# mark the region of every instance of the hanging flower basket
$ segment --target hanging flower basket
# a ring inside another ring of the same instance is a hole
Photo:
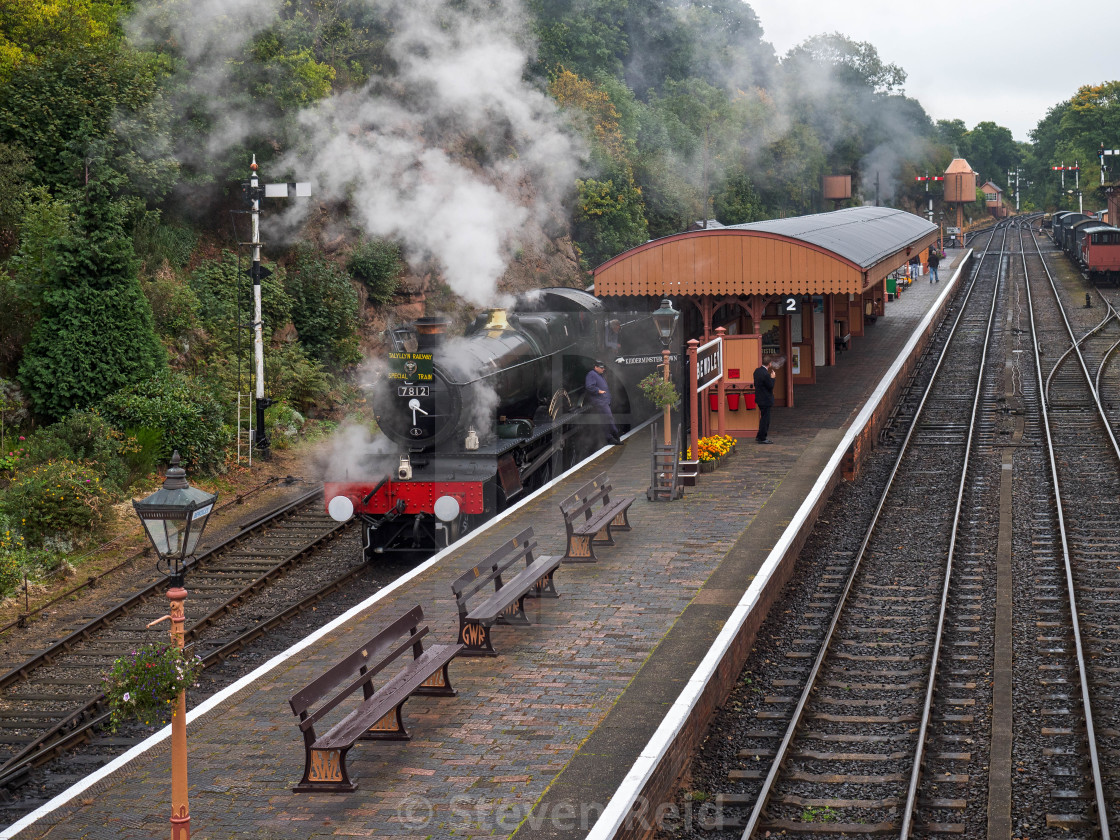
[[[110,705],[112,726],[114,730],[125,720],[134,718],[143,723],[161,722],[174,714],[179,693],[194,684],[202,669],[202,659],[184,652],[174,645],[165,642],[145,645],[116,660],[109,675],[104,678],[104,692]]]

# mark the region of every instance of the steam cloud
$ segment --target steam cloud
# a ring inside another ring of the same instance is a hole
[[[393,23],[387,49],[397,69],[391,77],[375,76],[365,88],[335,95],[298,114],[297,148],[289,151],[265,180],[312,180],[317,201],[348,200],[356,223],[369,235],[397,239],[415,266],[434,259],[454,291],[476,304],[492,302],[495,286],[526,231],[546,225],[579,171],[581,147],[546,94],[523,81],[531,41],[520,0],[364,0],[368,7]],[[154,0],[137,12],[131,29],[135,38],[174,42],[187,63],[194,108],[227,109],[210,115],[216,124],[207,152],[228,148],[265,128],[257,115],[251,127],[229,67],[247,51],[250,39],[275,21],[281,0]],[[288,230],[297,226],[309,203],[298,202],[282,221]]]

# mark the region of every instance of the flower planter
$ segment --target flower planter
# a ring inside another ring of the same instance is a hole
[[[717,461],[713,460],[706,461],[702,459],[699,463],[699,473],[711,473],[715,471],[717,465]]]

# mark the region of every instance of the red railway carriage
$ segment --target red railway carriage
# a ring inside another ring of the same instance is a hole
[[[1120,229],[1102,224],[1082,230],[1079,250],[1077,258],[1090,280],[1098,284],[1105,283],[1120,285]]]

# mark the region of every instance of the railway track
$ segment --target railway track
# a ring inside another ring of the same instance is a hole
[[[919,397],[930,361],[920,363],[913,391],[899,403],[887,445],[906,435],[919,469],[901,480],[908,454],[877,453],[868,466],[881,486],[903,484],[880,499],[867,488],[844,488],[810,538],[802,575],[767,621],[735,691],[711,727],[708,740],[686,778],[692,787],[679,804],[689,819],[662,834],[674,837],[838,836],[1108,838],[1116,828],[1109,813],[1120,794],[1115,765],[1120,750],[1120,629],[1114,618],[1120,598],[1120,448],[1115,445],[1120,382],[1120,308],[1103,292],[1087,307],[1085,286],[1070,273],[1059,283],[1043,263],[1060,252],[1033,244],[1028,225],[1023,227],[974,274],[977,284],[990,282],[996,315],[984,340],[990,357],[978,379],[974,427],[933,419],[924,403],[945,401],[936,376],[926,397]],[[960,476],[968,452],[956,512],[930,491],[920,452],[937,460],[933,471]],[[871,524],[860,549],[839,548],[845,529],[828,523],[846,517]],[[977,339],[983,333],[974,322],[965,329]],[[922,531],[921,517],[940,523]]]
[[[239,532],[193,560],[187,568],[187,640],[208,667],[219,663],[264,634],[342,588],[365,567],[357,561],[329,557],[322,549],[349,528],[323,514],[321,490],[315,489],[242,528]],[[147,629],[147,624],[167,612],[164,580],[148,586],[0,676],[0,788],[16,789],[30,778],[33,769],[94,736],[109,718],[99,684],[114,660],[140,644],[163,638],[163,634]]]
[[[1065,621],[1040,622],[1038,640],[1060,659],[1039,676],[1048,691],[1048,718],[1041,732],[1050,742],[1045,750],[1057,782],[1052,786],[1049,825],[1063,820],[1071,829],[1087,829],[1099,837],[1108,839],[1117,826],[1107,804],[1120,793],[1115,774],[1107,771],[1103,757],[1114,760],[1120,747],[1120,687],[1116,681],[1120,671],[1119,631],[1115,619],[1120,580],[1115,536],[1120,525],[1120,446],[1099,393],[1103,371],[1116,353],[1120,332],[1116,311],[1107,301],[1103,311],[1091,315],[1071,301],[1071,294],[1057,284],[1036,241],[1034,254],[1024,253],[1024,270],[1029,260],[1037,267],[1028,286],[1033,301],[1032,320],[1035,324],[1036,347],[1064,345],[1062,353],[1047,366],[1039,356],[1040,382],[1045,388],[1041,409],[1045,424],[1050,485],[1046,503],[1051,514],[1040,529],[1051,549],[1038,559],[1048,575],[1054,604]]]
[[[954,578],[952,561],[960,513],[969,501],[964,470],[986,395],[978,386],[993,325],[1001,256],[982,260],[971,286],[935,339],[940,351],[926,360],[934,369],[928,389],[903,401],[895,434],[906,428],[899,456],[863,541],[852,557],[832,558],[783,656],[783,676],[773,681],[758,705],[755,723],[737,749],[738,766],[729,771],[709,826],[721,834],[742,831],[743,838],[771,836],[779,832],[810,834],[902,832],[913,820],[927,731],[933,714],[958,716],[962,725],[970,725],[976,698],[954,695],[934,703],[941,647],[950,644],[970,675],[985,665],[973,651],[977,641],[962,637],[977,621],[956,622],[948,643],[945,634],[950,601],[983,586],[967,567]],[[978,680],[952,672],[953,687],[965,692]],[[963,750],[953,747],[934,751],[931,760],[951,760]],[[932,804],[957,807],[960,796],[940,794]],[[965,773],[944,778],[947,785]]]

